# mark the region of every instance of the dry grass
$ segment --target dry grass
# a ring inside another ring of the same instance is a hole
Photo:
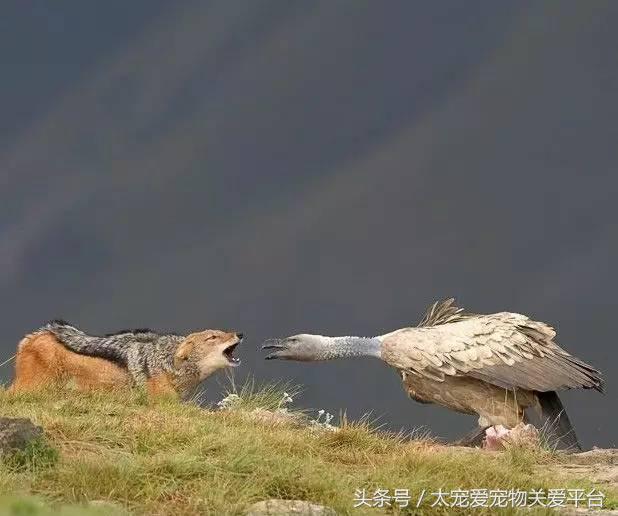
[[[298,413],[286,423],[285,415],[272,421],[256,415],[281,408],[283,386],[259,390],[247,385],[237,392],[239,397],[231,409],[207,411],[192,403],[183,404],[170,401],[150,402],[141,395],[86,394],[51,392],[13,396],[0,388],[1,415],[12,417],[28,417],[45,429],[49,444],[60,453],[57,461],[47,449],[35,450],[33,459],[17,465],[7,460],[0,462],[0,514],[46,514],[50,507],[64,514],[107,514],[125,511],[143,514],[240,514],[254,502],[270,498],[302,499],[329,505],[342,514],[364,512],[353,509],[355,489],[364,488],[368,490],[406,488],[412,492],[475,488],[506,489],[593,488],[587,479],[556,480],[538,474],[538,465],[554,463],[559,460],[554,453],[517,450],[501,453],[456,450],[435,445],[429,440],[416,440],[377,431],[367,422],[344,422],[337,432],[304,425],[308,417]],[[608,496],[609,506],[616,506],[617,495],[601,488]],[[365,509],[368,514],[384,513],[378,509]],[[424,513],[437,513],[426,505]],[[450,508],[444,515],[457,512]]]

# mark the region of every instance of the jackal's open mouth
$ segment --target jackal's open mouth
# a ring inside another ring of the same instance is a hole
[[[240,343],[242,341],[240,341],[227,347],[223,352],[223,354],[227,359],[230,365],[234,367],[238,366],[241,362],[239,358],[234,357],[233,353],[235,349]]]

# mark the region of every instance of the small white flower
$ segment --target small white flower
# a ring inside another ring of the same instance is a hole
[[[217,403],[217,407],[221,410],[228,409],[239,403],[241,399],[240,396],[234,393],[231,393]]]
[[[317,417],[309,421],[309,424],[312,430],[321,431],[325,430],[332,431],[337,431],[340,429],[337,427],[332,425],[331,422],[334,418],[334,415],[331,414],[323,409],[317,411]],[[322,422],[322,416],[326,419]]]
[[[285,411],[286,410],[285,405],[289,404],[293,402],[293,398],[287,392],[283,392],[283,394],[281,400],[279,401],[277,409]]]

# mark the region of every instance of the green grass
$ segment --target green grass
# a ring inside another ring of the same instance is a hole
[[[409,489],[413,496],[421,491],[482,488],[505,489],[593,488],[590,480],[574,478],[559,480],[550,471],[560,458],[549,452],[516,450],[499,453],[454,450],[433,444],[427,439],[414,440],[376,430],[367,421],[343,423],[338,432],[308,426],[309,417],[301,413],[268,419],[266,410],[285,409],[282,392],[294,393],[289,386],[272,386],[261,390],[252,385],[239,388],[229,410],[203,410],[193,403],[146,400],[143,395],[86,394],[54,392],[12,395],[0,388],[0,415],[11,417],[27,417],[45,429],[47,443],[37,443],[17,457],[0,460],[0,514],[49,514],[52,509],[63,514],[111,514],[123,510],[140,514],[241,514],[251,503],[270,498],[301,499],[328,505],[342,514],[384,514],[380,509],[353,510],[355,489]],[[607,496],[606,506],[618,506],[618,493],[608,491],[607,486],[598,486]],[[495,509],[475,510],[475,514],[494,514]],[[392,507],[390,514],[413,514]],[[426,514],[438,513],[427,505],[421,506]],[[444,515],[458,512],[453,509],[443,509]]]

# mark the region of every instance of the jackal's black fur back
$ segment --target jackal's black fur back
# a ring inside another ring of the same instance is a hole
[[[102,336],[89,335],[63,320],[52,320],[39,330],[51,332],[64,346],[75,352],[90,356],[102,358],[112,361],[130,370],[132,374],[140,376],[147,374],[154,364],[169,363],[171,355],[170,350],[175,349],[184,337],[173,334],[159,334],[148,329],[126,330]]]

